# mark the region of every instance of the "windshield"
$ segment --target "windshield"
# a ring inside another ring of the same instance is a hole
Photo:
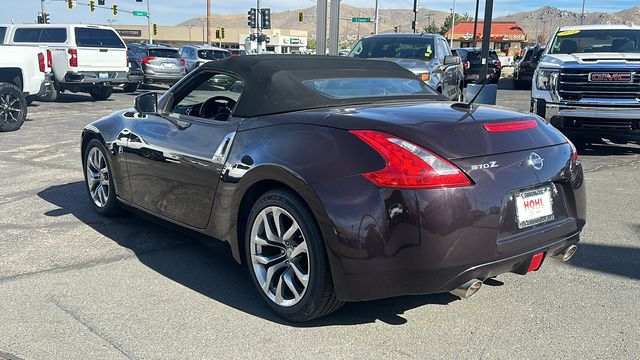
[[[601,30],[576,30],[562,31],[557,34],[550,49],[549,54],[595,53],[636,53],[640,52],[640,30]]]
[[[395,37],[371,37],[365,38],[358,42],[349,55],[349,57],[364,58],[397,58],[408,59],[429,60],[433,58],[434,54],[434,47],[433,38],[429,37],[413,37],[409,38]]]
[[[369,97],[403,96],[418,95],[437,95],[434,91],[422,82],[416,79],[380,78],[341,78],[337,79],[325,79],[311,80],[303,81],[304,85],[328,97],[342,99],[350,98]]]
[[[148,51],[149,56],[153,57],[166,58],[179,58],[178,52],[176,49],[162,48],[149,48]]]
[[[199,50],[198,53],[198,57],[202,59],[211,60],[217,60],[229,57],[229,53],[227,51],[219,50]]]

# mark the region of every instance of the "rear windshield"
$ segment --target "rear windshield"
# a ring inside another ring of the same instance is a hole
[[[149,49],[148,50],[148,56],[154,57],[165,58],[179,58],[178,51],[177,49],[163,48],[151,48]]]
[[[468,61],[472,64],[480,64],[481,62],[482,56],[481,52],[477,51],[478,52],[474,51],[475,52],[469,52],[467,57]],[[489,51],[489,57],[487,57],[491,60],[499,60],[497,53],[493,51]]]
[[[4,42],[4,38],[6,33],[6,27],[0,27],[0,42]]]
[[[76,28],[75,33],[77,46],[82,47],[118,48],[125,48],[125,45],[113,30],[89,28]]]
[[[230,50],[230,53],[240,55],[247,55],[247,52],[244,50]]]
[[[619,30],[601,29],[599,30],[574,30],[562,31],[557,34],[551,46],[549,53],[554,54],[591,53],[604,53],[608,52],[623,53],[633,53],[640,52],[640,30]]]
[[[222,59],[224,58],[229,57],[229,53],[227,51],[217,50],[198,50],[198,58],[210,60],[215,60]]]
[[[19,43],[65,43],[67,39],[67,33],[65,28],[18,28],[15,32],[13,41]]]
[[[437,95],[434,91],[421,81],[417,79],[381,78],[340,78],[336,79],[327,79],[309,80],[303,81],[304,85],[316,91],[325,96],[332,98],[341,99],[367,97],[387,97],[400,96],[423,95]]]
[[[365,58],[398,58],[407,59],[430,60],[434,55],[434,47],[433,38],[429,37],[401,38],[403,37],[369,37],[361,40],[353,49],[348,57]]]
[[[532,56],[535,51],[534,49],[527,49],[524,55],[523,60],[525,61],[529,61],[532,57]]]

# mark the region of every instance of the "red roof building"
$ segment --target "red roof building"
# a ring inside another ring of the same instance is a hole
[[[493,22],[491,30],[491,48],[503,53],[506,49],[519,48],[526,46],[527,38],[526,34],[518,24],[514,22]],[[454,47],[468,47],[473,46],[473,32],[474,22],[462,22],[454,26],[453,33],[453,42]],[[477,31],[478,47],[482,40],[484,27],[482,21],[478,21]],[[450,41],[452,32],[451,30],[445,34],[446,39]]]

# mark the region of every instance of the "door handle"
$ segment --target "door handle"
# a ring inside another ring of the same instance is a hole
[[[212,160],[214,163],[223,164],[225,163],[229,154],[233,140],[235,136],[235,132],[231,132],[226,135],[225,136],[214,154]]]

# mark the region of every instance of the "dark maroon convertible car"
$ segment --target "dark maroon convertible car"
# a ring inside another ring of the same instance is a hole
[[[537,270],[548,257],[571,258],[585,222],[585,189],[582,168],[574,148],[563,135],[538,117],[497,108],[449,102],[396,63],[320,56],[262,56],[235,57],[205,64],[171,88],[158,100],[154,93],[139,95],[134,108],[117,112],[86,126],[82,136],[83,166],[92,207],[105,216],[114,216],[122,207],[136,209],[228,243],[237,262],[246,264],[259,295],[280,315],[293,321],[306,321],[336,311],[342,303],[411,294],[450,292],[463,298],[473,295],[486,279],[508,272],[523,274]]]

